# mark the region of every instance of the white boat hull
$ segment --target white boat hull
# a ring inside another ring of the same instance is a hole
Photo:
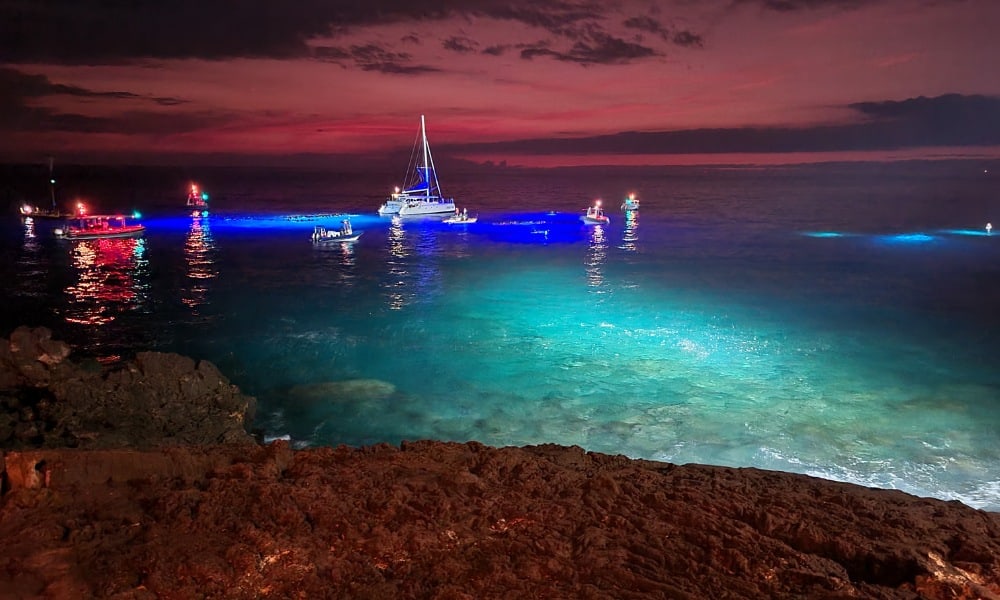
[[[387,200],[378,210],[378,214],[381,216],[388,216],[398,214],[403,204],[401,201],[395,200]]]
[[[323,237],[314,237],[313,242],[317,244],[347,243],[357,241],[363,233],[361,232],[349,235],[334,235]]]
[[[453,201],[444,200],[438,201],[433,200],[429,201],[410,201],[403,205],[399,210],[398,215],[403,216],[434,215],[437,214],[452,214],[456,212],[456,207]]]
[[[477,222],[478,217],[450,217],[443,220],[443,223],[452,224],[469,224]]]

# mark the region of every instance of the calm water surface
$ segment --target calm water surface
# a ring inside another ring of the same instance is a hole
[[[480,222],[456,227],[432,220],[395,222],[374,214],[393,178],[377,175],[235,170],[75,169],[60,178],[63,197],[83,196],[104,210],[142,209],[148,230],[144,239],[66,243],[52,238],[50,221],[22,222],[16,215],[16,201],[47,194],[45,167],[3,170],[3,198],[10,206],[2,223],[2,335],[21,324],[46,325],[85,354],[113,363],[148,348],[211,360],[260,405],[257,425],[270,437],[289,436],[297,445],[360,444],[429,438],[514,446],[550,442],[636,457],[785,470],[966,502],[973,506],[1000,511],[1000,234],[986,235],[984,223],[1000,219],[1000,164],[925,163],[893,165],[836,165],[775,169],[620,169],[441,173],[443,187]],[[335,226],[346,212],[364,236],[354,244],[317,249],[308,240],[314,224]],[[193,178],[212,194],[212,215],[191,219],[180,205]],[[605,227],[584,226],[577,217],[600,196],[613,220]],[[637,191],[643,208],[627,217],[617,208],[626,192]]]

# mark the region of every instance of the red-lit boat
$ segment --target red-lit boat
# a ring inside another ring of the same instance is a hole
[[[58,237],[75,240],[83,240],[109,238],[129,238],[143,236],[146,227],[140,223],[134,222],[131,217],[125,215],[117,214],[115,215],[78,215],[64,227],[55,229],[54,234]]]
[[[201,216],[207,214],[208,204],[208,193],[201,190],[197,184],[192,183],[187,198],[186,204],[188,208],[193,209],[192,216]]]

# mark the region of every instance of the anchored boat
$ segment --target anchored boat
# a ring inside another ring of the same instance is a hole
[[[54,229],[54,233],[57,237],[74,240],[81,240],[111,238],[128,238],[142,236],[145,230],[145,226],[135,221],[132,217],[120,214],[113,215],[80,215],[69,221],[66,226]]]
[[[312,240],[315,244],[336,243],[344,243],[357,241],[361,236],[363,232],[355,232],[353,229],[349,219],[343,219],[340,230],[331,230],[319,225],[315,226],[312,236]]]
[[[588,208],[585,214],[579,218],[586,224],[591,225],[605,225],[610,223],[610,219],[604,212],[604,210],[601,206],[601,200],[597,199],[594,204],[594,205]]]
[[[421,114],[421,125],[418,140],[421,146],[421,151],[415,155],[408,170],[408,179],[402,189],[398,188],[378,209],[378,214],[383,216],[390,215],[410,216],[425,215],[434,215],[455,212],[456,208],[453,198],[445,198],[441,195],[439,183],[426,133],[424,116]]]
[[[625,211],[629,211],[638,210],[640,206],[640,202],[633,192],[626,196],[620,208]]]
[[[462,209],[461,213],[456,207],[455,214],[447,218],[443,219],[443,223],[452,224],[467,224],[474,223],[478,220],[478,216],[469,216],[467,209]]]

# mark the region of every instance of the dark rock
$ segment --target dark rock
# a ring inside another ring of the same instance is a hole
[[[117,370],[106,372],[77,366],[69,358],[69,346],[51,339],[51,332],[43,328],[32,329],[21,327],[0,344],[0,430],[0,447],[16,449],[71,447],[76,448],[150,448],[167,445],[198,445],[228,443],[254,444],[248,432],[255,412],[255,399],[240,393],[211,363],[168,353],[143,352]]]

